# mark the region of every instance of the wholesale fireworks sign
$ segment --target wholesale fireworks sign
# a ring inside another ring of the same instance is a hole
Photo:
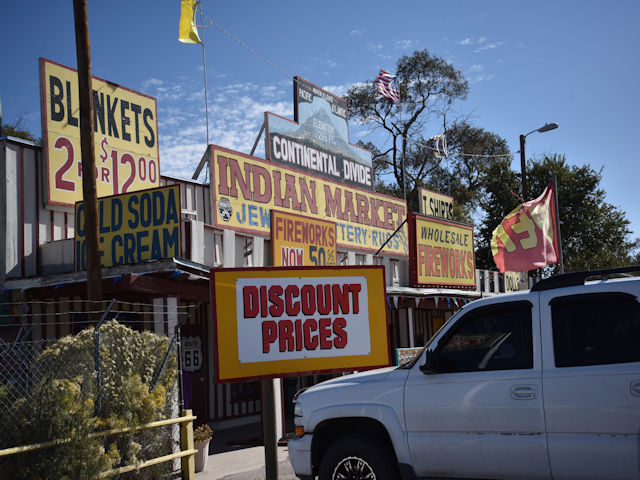
[[[315,266],[336,265],[337,256],[336,245],[336,227],[335,223],[283,212],[272,210],[271,224],[272,228],[271,236],[273,253],[273,266]]]
[[[294,77],[294,122],[267,112],[265,116],[266,134],[266,156],[270,161],[295,167],[330,179],[373,190],[375,185],[372,165],[371,152],[349,143],[347,112],[347,101],[324,90],[299,77]]]
[[[94,144],[96,159],[96,189],[99,197],[141,190],[159,186],[160,176],[156,99],[92,76],[94,119]],[[40,77],[44,151],[46,162],[47,204],[58,206],[72,206],[83,199],[80,140],[78,78],[76,70],[45,59],[40,59]]]
[[[232,381],[379,367],[390,364],[384,269],[378,266],[361,267],[311,267],[290,269],[274,268],[212,269],[210,282],[216,346],[216,376],[218,381]]]
[[[406,204],[403,200],[327,180],[323,177],[304,173],[295,169],[288,169],[259,158],[211,145],[207,152],[211,165],[212,208],[215,226],[224,229],[230,229],[243,233],[267,237],[271,235],[271,213],[272,209],[336,223],[336,245],[352,249],[375,252],[387,242],[382,253],[404,256],[408,255],[407,229],[404,225],[394,236],[394,231],[402,224],[406,213]]]
[[[421,216],[409,211],[410,267],[410,281],[413,287],[426,287],[475,288],[476,281],[474,244],[473,239],[473,227],[448,221]]]
[[[103,268],[117,265],[141,263],[146,261],[180,256],[181,249],[180,232],[180,197],[178,184],[166,187],[102,198],[98,199],[98,221],[101,264]],[[86,245],[85,202],[77,202],[75,208],[75,231],[74,254],[76,270],[86,270]]]

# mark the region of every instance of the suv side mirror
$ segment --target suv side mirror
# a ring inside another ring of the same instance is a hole
[[[421,371],[426,374],[433,374],[439,372],[439,356],[437,352],[430,349],[426,349],[425,356],[426,360],[424,364],[419,367]]]

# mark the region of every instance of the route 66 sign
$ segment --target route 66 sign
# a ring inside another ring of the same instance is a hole
[[[186,336],[181,339],[183,369],[190,372],[194,372],[198,370],[202,367],[203,356],[200,336]]]

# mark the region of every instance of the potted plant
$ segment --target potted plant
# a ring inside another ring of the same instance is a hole
[[[209,446],[213,433],[212,429],[206,424],[204,424],[197,427],[194,431],[194,445],[198,452],[194,455],[195,461],[195,472],[202,472],[206,466],[209,453]]]

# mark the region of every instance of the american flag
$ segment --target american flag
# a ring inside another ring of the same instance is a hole
[[[392,75],[381,69],[375,82],[378,88],[379,93],[397,103],[400,97],[398,86],[397,77],[396,75]]]

